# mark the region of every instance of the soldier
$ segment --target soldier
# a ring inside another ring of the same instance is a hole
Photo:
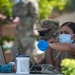
[[[59,22],[57,20],[54,20],[54,19],[44,19],[44,20],[42,20],[40,24],[41,26],[37,28],[39,34],[39,39],[42,39],[52,43],[52,42],[58,42],[59,40],[58,39]],[[53,59],[51,58],[52,60],[48,60],[48,58],[51,59],[49,58],[51,56],[49,54],[50,53],[50,50],[48,50],[45,52],[44,58],[39,63],[42,63],[43,64],[45,63],[45,64],[53,64],[53,61],[52,61]],[[53,58],[55,58],[56,59],[59,56],[60,53],[60,51],[53,50],[51,51],[53,55]],[[48,56],[49,56],[49,57]]]
[[[34,37],[33,26],[38,24],[38,14],[39,16],[38,11],[38,2],[37,4],[36,0],[21,0],[16,4],[14,5],[13,10],[13,16],[17,18],[14,19],[14,23],[15,22],[19,21],[19,23],[16,28],[15,35],[15,41],[14,42],[15,46],[19,47],[21,49],[21,53],[24,54],[28,54],[26,55],[32,56],[33,55],[32,52],[33,54],[34,44],[35,38]]]
[[[45,19],[40,22],[40,27],[37,28],[39,35],[39,39],[42,39],[52,43],[55,42],[59,41],[58,38],[59,22],[57,20],[51,19]],[[37,63],[36,62],[36,67],[39,67],[41,63],[41,66],[42,70],[41,68],[42,73],[60,73],[58,68],[55,67],[55,65],[58,66],[55,64],[54,66],[54,60],[55,60],[59,57],[60,53],[60,51],[53,50],[47,49],[47,51],[45,51],[45,53],[41,60]],[[33,70],[33,67],[30,69]],[[35,65],[34,66],[35,68]]]

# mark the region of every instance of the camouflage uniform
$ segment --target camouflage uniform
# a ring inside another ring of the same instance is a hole
[[[58,39],[59,31],[59,21],[58,21],[54,19],[45,19],[40,22],[40,27],[37,28],[37,29],[39,33],[39,39],[43,39],[47,41],[48,41],[52,38],[56,39],[55,40],[55,42],[59,42],[59,37]],[[54,59],[58,58],[60,56],[61,52],[62,51],[52,50],[53,58]],[[45,59],[46,54],[44,57]]]
[[[21,50],[21,52],[26,54],[30,56],[32,54],[34,47],[34,42],[35,40],[33,31],[33,27],[34,23],[36,26],[38,23],[38,2],[37,4],[36,0],[20,0],[20,2],[14,5],[13,10],[13,16],[16,17],[16,16],[20,18],[20,24],[16,27],[15,36],[15,41],[14,42],[15,46],[19,47]]]
[[[37,29],[39,33],[39,39],[43,39],[47,41],[48,41],[52,38],[53,38],[57,41],[54,42],[59,42],[58,37],[59,23],[57,20],[51,19],[45,19],[40,22],[40,27],[37,28]],[[42,73],[47,73],[45,74],[49,73],[53,74],[56,73],[60,73],[60,70],[57,66],[56,69],[54,65],[53,67],[52,65],[48,63],[47,65],[47,62],[48,58],[46,58],[46,51],[45,54],[43,58],[45,62],[45,64],[42,64],[41,68],[42,66]],[[57,58],[59,58],[61,52],[60,51],[52,50],[52,59],[55,60]],[[51,62],[51,59],[50,60]]]

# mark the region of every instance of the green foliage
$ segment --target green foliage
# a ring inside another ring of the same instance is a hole
[[[67,3],[64,10],[66,12],[71,12],[75,11],[75,0],[67,0]]]
[[[62,11],[64,8],[66,4],[67,0],[37,0],[39,5],[40,16],[40,20],[46,18],[48,18],[49,15],[52,14],[53,10],[55,10]]]
[[[73,59],[64,59],[63,61],[62,59],[61,66],[62,66],[61,70],[64,75],[75,75],[75,60]]]
[[[12,9],[13,3],[9,0],[0,0],[0,13],[4,14],[5,16],[10,17],[12,16]]]
[[[3,44],[4,41],[8,41],[8,42],[15,39],[13,38],[15,37],[9,36],[5,37],[2,37],[0,41],[0,45],[4,45]]]

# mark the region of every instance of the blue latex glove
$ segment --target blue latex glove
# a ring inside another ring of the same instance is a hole
[[[42,51],[44,51],[48,49],[48,46],[49,48],[48,42],[47,42],[44,40],[39,40],[38,44],[37,45],[38,48]]]

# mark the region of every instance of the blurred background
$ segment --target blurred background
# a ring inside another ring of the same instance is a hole
[[[39,22],[43,19],[48,18],[52,19],[56,19],[60,21],[60,25],[64,22],[71,21],[75,22],[75,0],[36,0],[38,4],[39,8]],[[10,53],[9,49],[14,45],[14,36],[16,35],[14,35],[17,24],[12,22],[12,16],[13,18],[12,10],[13,6],[19,2],[21,1],[19,0],[0,0],[0,14],[2,14],[6,16],[7,18],[7,19],[0,22],[0,45],[2,46],[6,56],[7,59],[8,57],[7,62],[11,61],[11,58],[13,58],[8,56],[11,56]],[[35,34],[35,40],[36,38],[34,45],[35,46],[34,51],[34,55],[35,55],[34,59],[37,61],[39,61],[43,55],[44,52],[40,51],[36,46],[38,39],[38,33],[36,29],[35,30],[36,26],[34,24],[34,30],[33,30]],[[39,23],[38,24],[39,26]]]

